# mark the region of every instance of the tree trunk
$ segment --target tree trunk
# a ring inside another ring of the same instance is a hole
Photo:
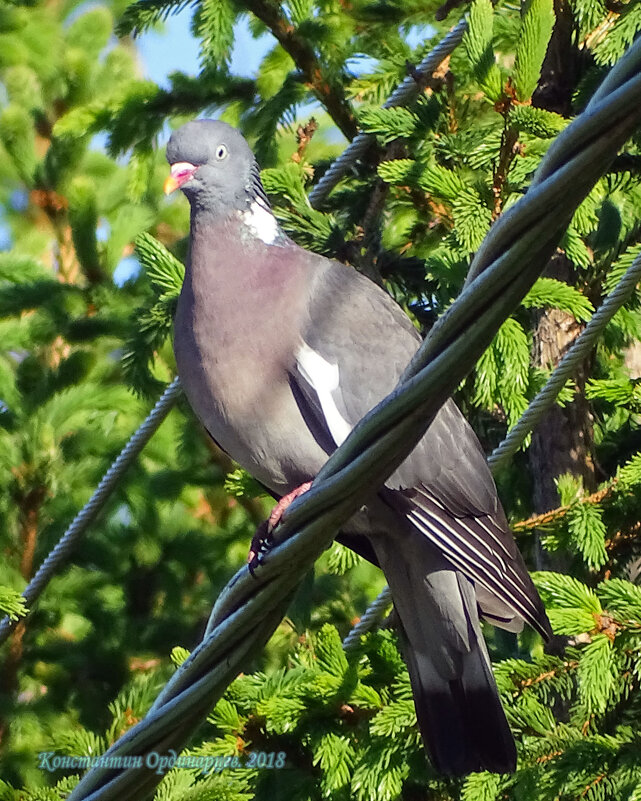
[[[566,472],[581,478],[586,491],[594,492],[597,484],[593,456],[593,427],[591,411],[584,392],[589,363],[585,362],[578,366],[573,376],[576,386],[575,398],[563,408],[555,404],[547,413],[532,434],[532,442],[529,452],[529,461],[533,482],[533,509],[535,513],[542,513],[559,506],[559,496],[554,480]],[[556,309],[548,309],[539,313],[534,333],[533,360],[535,365],[541,368],[554,369],[581,332],[583,326],[571,315]],[[557,253],[550,262],[545,272],[547,276],[568,282],[572,272],[572,265],[563,254]],[[548,557],[543,555],[539,550],[539,568],[552,568]],[[555,563],[556,570],[562,566]]]

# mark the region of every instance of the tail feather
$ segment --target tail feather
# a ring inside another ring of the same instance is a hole
[[[430,659],[413,648],[404,630],[400,632],[411,681],[419,726],[429,755],[436,769],[447,776],[463,776],[473,772],[485,770],[497,773],[512,773],[516,767],[516,747],[502,707],[483,645],[479,643],[463,658],[461,674],[457,679],[445,680],[439,675]]]
[[[410,676],[419,726],[429,755],[436,768],[445,775],[462,776],[475,771],[487,770],[498,773],[514,772],[516,765],[516,747],[499,698],[486,647],[481,633],[473,583],[448,563],[425,539],[405,531],[393,537],[371,537],[378,559],[386,575],[400,622],[401,641]]]
[[[552,630],[541,600],[534,586],[502,513],[494,515],[455,517],[427,490],[423,487],[386,494],[386,500],[412,523],[446,558],[479,588],[482,602],[494,598],[503,609],[512,610],[547,640],[552,636]],[[491,607],[488,617],[501,619]],[[517,628],[508,623],[507,628]]]

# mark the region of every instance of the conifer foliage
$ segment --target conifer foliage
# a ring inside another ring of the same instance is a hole
[[[99,4],[13,0],[0,10],[0,227],[4,249],[0,256],[0,476],[0,611],[15,617],[25,613],[19,594],[175,370],[171,346],[172,314],[183,276],[188,219],[185,201],[162,199],[166,130],[198,114],[214,114],[242,128],[261,162],[263,182],[285,231],[306,248],[349,262],[385,286],[424,331],[460,293],[471,258],[494,221],[521,197],[553,139],[582,109],[641,28],[640,4],[592,0],[460,3],[406,0],[197,0],[106,0]],[[641,799],[641,572],[640,295],[637,291],[615,316],[536,431],[497,478],[500,494],[558,636],[546,653],[534,633],[487,632],[499,690],[520,751],[515,776],[476,774],[456,783],[435,775],[420,744],[409,682],[392,627],[382,627],[345,652],[340,641],[382,586],[379,572],[336,544],[322,557],[266,649],[230,686],[177,765],[160,770],[156,799],[370,799],[423,798],[468,800]],[[208,442],[185,405],[173,411],[118,488],[78,549],[0,652],[0,799],[64,799],[78,780],[79,767],[63,757],[99,755],[144,715],[164,682],[197,643],[216,594],[245,556],[249,538],[268,507],[259,487]],[[581,205],[546,270],[459,390],[457,399],[489,452],[513,426],[590,317],[641,251],[641,138],[640,132],[626,144]],[[178,12],[189,13],[199,46],[199,74],[173,73],[162,88],[141,77],[135,39]],[[359,131],[372,135],[369,149],[317,209],[306,198],[344,146]],[[463,12],[469,16],[464,40],[431,76],[418,76],[414,68]],[[236,74],[231,67],[241,25],[266,49],[256,75]],[[383,108],[386,98],[409,73],[418,81],[416,98],[404,107]]]

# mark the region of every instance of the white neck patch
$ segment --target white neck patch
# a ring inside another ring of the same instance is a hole
[[[253,201],[248,211],[241,212],[241,218],[246,225],[251,229],[253,234],[267,244],[272,244],[278,236],[279,232],[278,223],[272,212],[256,201]]]

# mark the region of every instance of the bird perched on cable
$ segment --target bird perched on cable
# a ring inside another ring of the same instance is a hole
[[[180,378],[191,405],[215,442],[279,498],[288,498],[312,481],[328,457],[345,439],[359,420],[394,388],[421,339],[402,310],[381,288],[348,266],[304,250],[285,235],[271,211],[251,148],[239,132],[221,121],[201,120],[188,123],[173,133],[166,148],[170,171],[164,191],[182,190],[191,204],[190,256],[176,314],[174,347]],[[516,751],[495,684],[478,617],[509,630],[520,630],[524,620],[546,638],[551,634],[548,619],[511,534],[479,441],[453,402],[444,405],[420,442],[369,504],[342,528],[346,542],[368,541],[366,553],[382,567],[391,590],[411,680],[419,726],[434,766],[447,775],[461,775],[480,770],[509,773],[515,769]]]

